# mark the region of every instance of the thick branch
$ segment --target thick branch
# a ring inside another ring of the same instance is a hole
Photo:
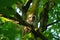
[[[32,33],[34,34],[35,38],[39,37],[43,40],[48,40],[47,37],[46,37],[40,32],[39,31],[39,30],[36,31],[32,29]]]
[[[46,39],[44,40],[48,40],[43,34],[38,31],[40,30],[35,31],[34,28],[35,27],[31,24],[30,24],[23,20],[21,16],[17,13],[17,17],[19,21],[19,24],[22,25],[26,26],[31,28],[31,32],[33,33],[36,38],[39,37],[43,40]]]
[[[29,27],[33,30],[30,31],[34,34],[35,37],[39,37],[43,40],[45,40],[43,39],[47,40],[45,36],[37,30],[36,32],[33,27],[35,27],[31,24],[30,24],[23,20],[21,16],[17,13],[16,14],[17,21],[19,21],[19,24],[22,25]],[[4,15],[4,17],[5,17],[5,16]],[[8,18],[8,17],[7,16],[7,18]],[[11,18],[10,17],[10,19],[11,19]]]
[[[18,13],[16,13],[16,18],[19,22],[20,25],[24,25],[24,26],[30,27],[32,29],[31,31],[32,31],[33,34],[34,34],[35,37],[40,37],[43,40],[45,39],[46,40],[47,40],[46,37],[44,35],[42,35],[42,33],[40,33],[38,30],[36,31],[34,30],[34,26],[28,23],[26,21],[24,21],[20,15]],[[33,12],[33,13],[38,10],[36,10],[36,7],[39,7],[37,6],[38,5],[39,0],[38,1],[37,0],[34,0],[33,4],[35,2],[34,6],[32,6],[31,12]],[[35,7],[33,8],[33,7]],[[34,8],[35,8],[35,9]],[[33,9],[33,10],[32,10]]]
[[[29,27],[34,26],[30,24],[23,20],[22,16],[19,15],[19,13],[16,13],[17,20],[18,20],[20,25],[29,26]]]
[[[44,35],[37,30],[36,32],[33,27],[34,27],[34,26],[30,24],[23,20],[21,16],[17,13],[17,17],[19,21],[19,24],[22,25],[26,26],[31,28],[33,30],[31,30],[35,37],[39,37],[43,40],[48,40]],[[21,18],[21,19],[20,20],[20,18]]]

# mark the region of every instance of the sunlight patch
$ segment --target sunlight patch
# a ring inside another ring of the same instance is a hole
[[[38,22],[38,29],[40,26],[40,22]]]
[[[19,13],[20,16],[22,16],[22,13],[20,9],[16,7],[16,12]]]
[[[50,18],[53,19],[53,17]]]
[[[32,4],[33,3],[30,3],[30,7]]]
[[[60,33],[58,35],[60,38]]]
[[[51,25],[46,28],[51,28],[53,26]]]
[[[56,22],[56,20],[52,21],[55,22]]]
[[[54,29],[51,29],[51,32],[54,32]]]

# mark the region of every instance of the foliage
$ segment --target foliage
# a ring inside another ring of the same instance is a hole
[[[16,15],[16,7],[17,7],[21,10],[20,11],[26,12],[25,13],[27,12],[23,11],[24,7],[23,9],[24,4],[27,4],[28,0],[0,0],[0,40],[22,40],[22,36],[24,39],[25,40],[29,40],[30,39],[34,40],[35,38],[34,39],[34,34],[32,32],[28,33],[26,33],[23,37],[22,35],[22,31],[23,25],[21,25],[18,23],[16,23],[16,19],[19,23],[19,21],[23,22],[21,20],[23,19],[18,20],[17,16]],[[41,33],[49,39],[47,40],[60,40],[60,0],[53,0],[54,4],[55,3],[51,10],[49,10],[48,15],[49,19],[48,17],[47,28],[44,32]],[[40,14],[43,9],[44,9],[43,6],[48,0],[40,0],[39,5],[37,11],[38,9],[38,14],[37,12],[38,17],[37,18],[39,19],[41,15]],[[35,10],[34,12],[36,12]],[[25,15],[24,17],[26,17]],[[41,38],[39,39],[41,40]],[[35,0],[33,0],[33,1],[34,1]],[[20,7],[18,7],[18,6],[19,6]],[[51,6],[50,5],[50,7],[51,7]],[[33,6],[33,8],[34,8],[34,7]],[[47,7],[47,9],[48,9],[48,8]],[[31,10],[32,10],[32,9],[31,8]],[[29,9],[29,11],[30,11],[30,10]],[[43,15],[42,16],[43,18]],[[55,23],[54,24],[54,22],[55,22]]]

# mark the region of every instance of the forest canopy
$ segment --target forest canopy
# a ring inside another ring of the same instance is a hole
[[[60,40],[60,0],[0,0],[0,40]],[[34,17],[31,19],[28,18],[30,14],[32,14],[34,15],[29,18]],[[25,20],[31,20],[33,21],[29,23],[29,22]],[[25,29],[24,31],[23,27],[24,29],[26,25],[26,29],[27,27],[28,29],[29,30]],[[25,30],[29,31],[29,32],[24,33]]]

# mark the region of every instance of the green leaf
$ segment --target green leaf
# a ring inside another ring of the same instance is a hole
[[[10,6],[18,1],[19,0],[0,0],[0,7],[2,8],[3,7]],[[2,4],[2,5],[1,6],[1,4]]]

